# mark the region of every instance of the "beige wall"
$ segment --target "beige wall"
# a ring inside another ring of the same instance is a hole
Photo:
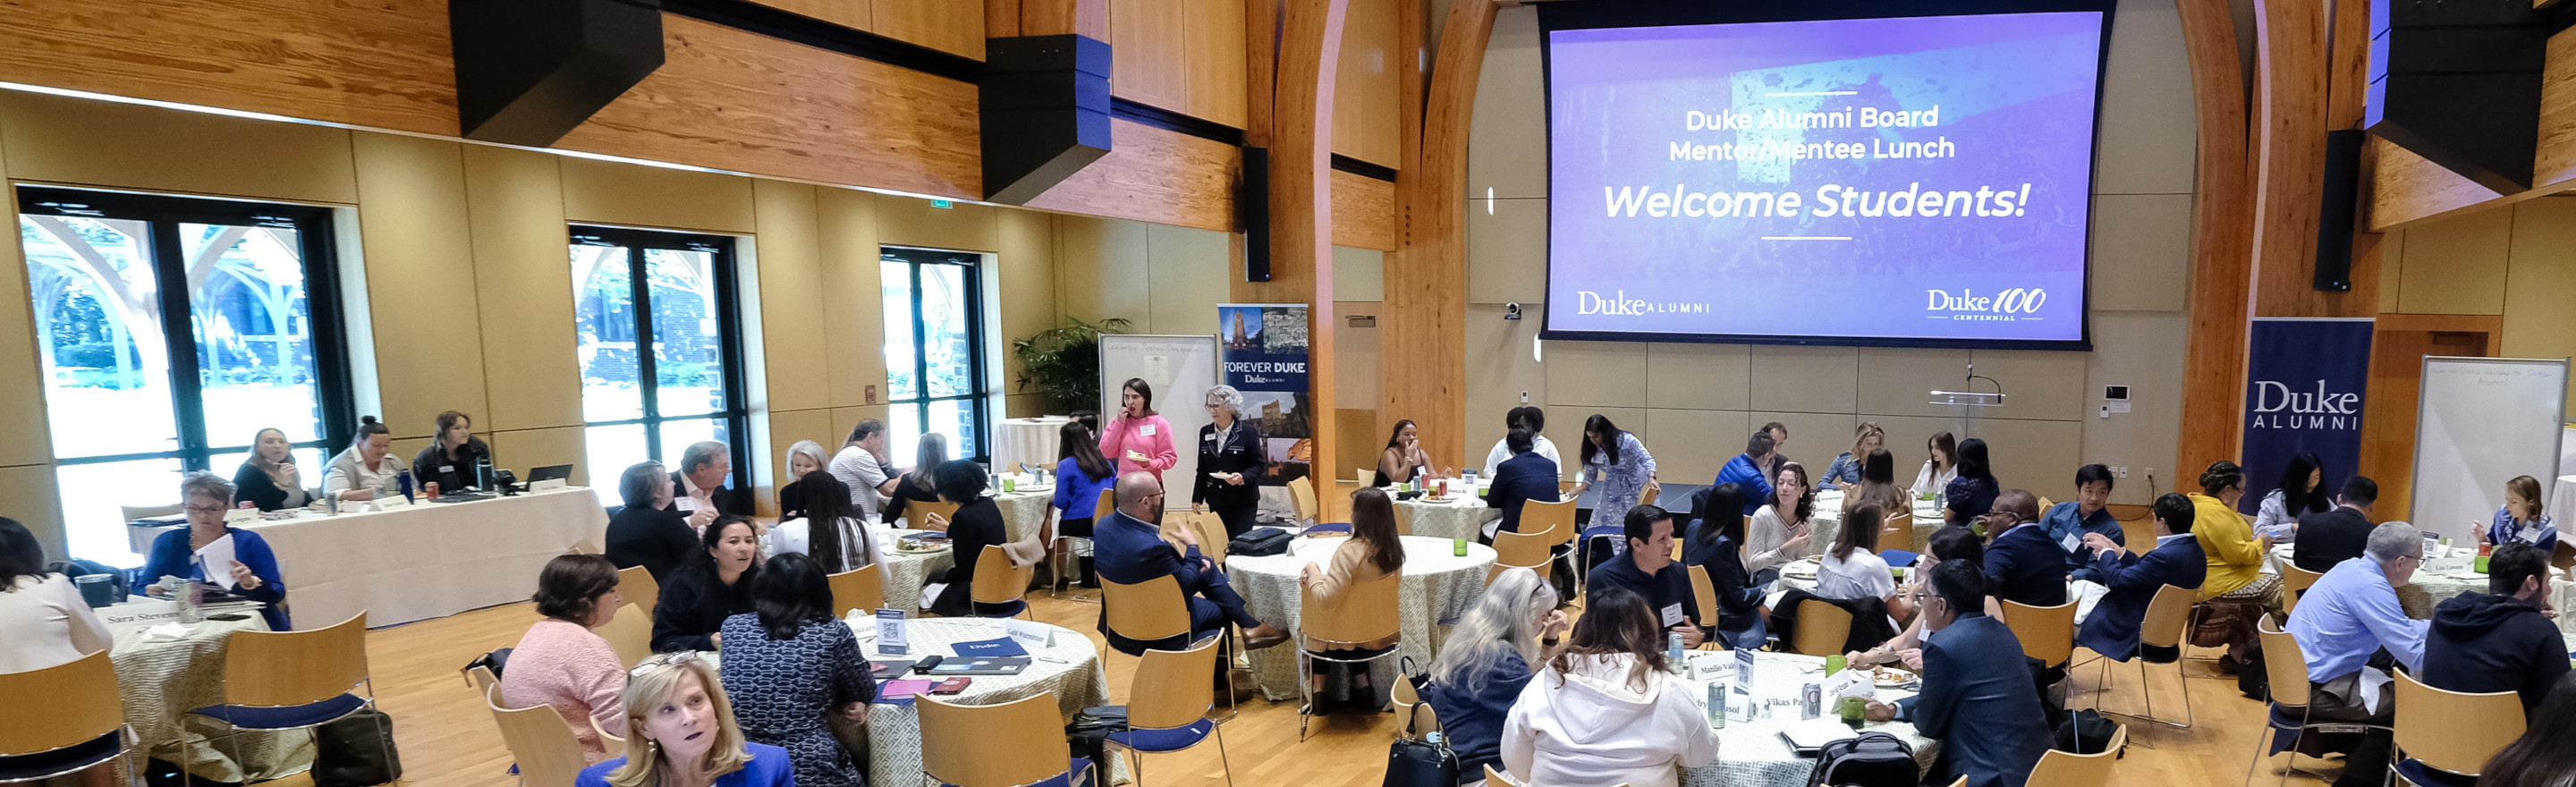
[[[2190,225],[2193,113],[2179,22],[2171,0],[2126,0],[2120,4],[2105,83],[2094,221],[2091,353],[1559,341],[1533,349],[1545,288],[1546,161],[1542,86],[1534,10],[1503,8],[1489,46],[1473,118],[1468,179],[1468,441],[1462,458],[1435,456],[1437,462],[1475,461],[1502,435],[1501,416],[1523,396],[1550,409],[1549,436],[1563,446],[1575,445],[1586,416],[1598,412],[1645,439],[1667,481],[1706,483],[1755,426],[1777,420],[1791,429],[1788,455],[1818,469],[1847,446],[1856,423],[1873,420],[1887,429],[1902,481],[1910,481],[1930,435],[1941,430],[1988,439],[2003,483],[2062,498],[2078,464],[2097,462],[2131,468],[2114,500],[2147,503],[2146,471],[2154,468],[2159,489],[2172,489],[2173,436],[2178,428]],[[2004,384],[2009,404],[1969,414],[1926,402],[1929,389],[1958,389],[1969,364]],[[2131,385],[2135,411],[2097,418],[2102,384]],[[1501,319],[1510,302],[1522,304],[1526,320]]]
[[[2395,282],[2382,288],[2382,311],[2401,313],[2502,315],[2502,341],[2495,354],[2506,357],[2561,358],[2576,356],[2576,319],[2570,319],[2568,303],[2576,302],[2576,197],[2549,197],[2387,234],[2382,241],[2383,282]],[[2569,410],[2576,413],[2576,392],[2571,392]]]
[[[508,467],[574,462],[577,482],[609,477],[635,457],[584,457],[570,277],[566,263],[567,223],[582,222],[736,235],[753,425],[751,478],[768,501],[788,444],[810,438],[834,447],[855,419],[885,414],[867,396],[886,397],[877,258],[880,243],[988,252],[997,263],[987,276],[999,335],[990,338],[998,364],[1009,336],[1025,335],[1055,320],[1056,218],[1048,214],[972,205],[942,209],[905,197],[391,135],[252,120],[33,94],[0,92],[0,174],[13,181],[342,205],[343,269],[361,290],[349,308],[361,412],[383,416],[404,456],[426,444],[434,414],[452,408],[470,413]],[[6,244],[0,264],[0,364],[20,372],[0,375],[0,426],[19,438],[0,444],[0,512],[25,522],[58,551],[63,537],[24,272],[17,244]],[[1198,274],[1189,263],[1226,248],[1223,234],[1160,238],[1146,250],[1169,258],[1163,279],[1224,291],[1222,273]],[[1173,305],[1164,321],[1183,329],[1190,311]],[[165,490],[136,490],[136,503],[160,502]],[[1212,312],[1199,316],[1195,331],[1212,329]],[[1003,369],[993,384],[1008,387],[1015,370]],[[115,527],[115,522],[81,522],[74,527]]]

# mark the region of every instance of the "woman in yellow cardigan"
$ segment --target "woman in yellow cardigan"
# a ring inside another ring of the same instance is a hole
[[[2186,495],[2194,505],[2193,532],[2206,554],[2207,575],[2198,595],[2200,599],[2260,600],[2268,597],[2279,584],[2279,575],[2262,573],[2264,557],[2273,543],[2268,536],[2256,537],[2249,522],[2233,508],[2243,494],[2243,471],[2236,463],[2223,460],[2211,464],[2198,480],[2204,492]]]

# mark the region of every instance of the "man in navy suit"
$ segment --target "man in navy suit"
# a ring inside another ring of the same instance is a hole
[[[1533,501],[1553,503],[1560,500],[1559,469],[1555,462],[1533,451],[1534,438],[1527,429],[1513,428],[1506,436],[1505,443],[1512,456],[1498,465],[1494,481],[1486,496],[1490,507],[1501,509],[1501,517],[1497,525],[1491,525],[1483,532],[1482,541],[1490,546],[1497,532],[1520,532],[1518,525],[1524,502]]]
[[[2140,651],[2140,628],[2154,597],[2166,584],[2196,591],[2204,581],[2207,569],[2205,552],[2192,532],[2195,511],[2190,501],[2179,493],[2168,493],[2156,500],[2152,508],[2157,539],[2151,551],[2141,556],[2097,533],[2086,534],[2085,541],[2095,552],[2094,564],[2108,588],[2081,627],[2075,642],[2115,661],[2126,662]],[[2156,654],[2157,658],[2170,658],[2178,653]]]
[[[2066,603],[2066,555],[2070,550],[2051,538],[2039,520],[2036,497],[2026,490],[2012,489],[1998,495],[1986,520],[1989,532],[2002,528],[1985,552],[1985,575],[1993,582],[1997,598],[2030,606],[2051,607]]]
[[[1891,706],[1870,700],[1866,713],[1871,721],[1909,720],[1920,734],[1942,743],[1935,784],[1963,775],[1971,787],[2022,787],[2040,758],[2051,746],[2052,734],[2018,640],[2006,625],[1983,613],[1985,577],[1971,561],[1943,561],[1931,570],[1931,591],[1921,613],[1926,628],[1922,693]]]
[[[1094,523],[1094,566],[1099,576],[1116,583],[1135,584],[1166,576],[1175,578],[1190,608],[1193,638],[1222,630],[1228,622],[1243,626],[1248,648],[1265,648],[1285,641],[1287,632],[1254,619],[1246,610],[1244,601],[1229,585],[1226,574],[1192,545],[1185,555],[1160,538],[1158,522],[1163,514],[1164,488],[1153,474],[1139,471],[1118,478],[1113,491],[1114,514],[1105,521]],[[1141,656],[1147,648],[1166,643],[1128,639],[1112,632],[1106,622],[1105,605],[1099,628],[1119,651]]]

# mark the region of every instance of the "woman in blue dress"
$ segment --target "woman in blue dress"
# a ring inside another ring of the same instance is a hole
[[[1590,488],[1600,492],[1593,504],[1589,527],[1618,527],[1623,525],[1627,511],[1639,503],[1646,490],[1656,486],[1654,459],[1637,438],[1614,425],[1606,416],[1595,413],[1585,423],[1585,439],[1579,456],[1585,474],[1573,493],[1578,499]]]
[[[827,723],[827,715],[837,714],[853,723],[863,723],[876,691],[868,661],[850,629],[831,615],[832,599],[827,577],[808,557],[790,553],[771,559],[753,584],[754,613],[733,615],[725,620],[721,676],[746,739],[786,748],[798,783],[810,787],[860,787],[866,780]]]

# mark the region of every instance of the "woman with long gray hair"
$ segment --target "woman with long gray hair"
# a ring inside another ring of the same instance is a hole
[[[1223,521],[1229,537],[1240,536],[1254,527],[1260,497],[1259,488],[1266,466],[1263,438],[1253,423],[1242,420],[1245,403],[1242,394],[1232,386],[1218,385],[1208,390],[1204,400],[1212,421],[1199,432],[1197,462],[1199,474],[1192,486],[1192,502],[1199,511],[1214,511]]]
[[[1460,759],[1462,784],[1481,783],[1484,765],[1499,766],[1502,729],[1511,706],[1534,675],[1532,665],[1546,663],[1569,624],[1553,588],[1529,568],[1507,568],[1493,579],[1478,606],[1455,627],[1429,670],[1431,686],[1425,700],[1434,707],[1449,743]]]

